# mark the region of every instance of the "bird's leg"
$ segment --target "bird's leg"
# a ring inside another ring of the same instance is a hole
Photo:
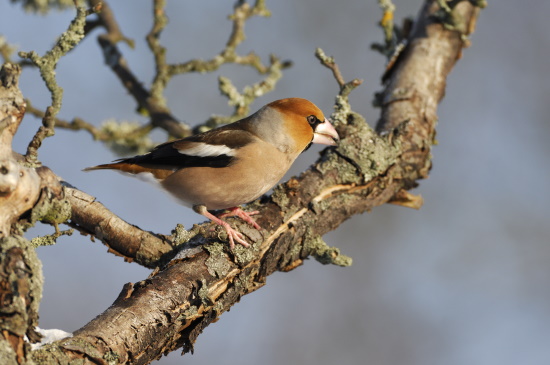
[[[199,205],[192,208],[198,213],[209,219],[215,223],[222,226],[225,230],[228,236],[230,245],[230,249],[233,250],[235,246],[235,241],[244,246],[245,247],[251,246],[244,240],[244,236],[239,232],[234,229],[226,222],[222,220],[214,215],[210,213],[204,205]]]
[[[259,211],[246,212],[239,207],[232,207],[234,208],[229,208],[229,212],[219,215],[219,218],[223,218],[231,216],[237,216],[246,222],[250,224],[255,228],[261,231],[261,227],[255,222],[255,220],[250,216],[259,214]]]

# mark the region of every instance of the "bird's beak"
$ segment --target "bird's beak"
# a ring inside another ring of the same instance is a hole
[[[337,132],[328,119],[325,118],[324,122],[317,125],[314,131],[314,135],[312,143],[324,144],[325,145],[334,146],[339,141],[339,137]]]

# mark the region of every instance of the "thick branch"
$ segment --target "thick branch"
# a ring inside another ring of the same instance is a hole
[[[42,275],[40,262],[29,242],[19,235],[21,230],[14,224],[36,204],[43,192],[40,175],[37,170],[23,166],[19,163],[23,158],[13,153],[11,143],[25,112],[25,103],[22,95],[18,88],[18,80],[21,70],[19,66],[7,63],[0,68],[0,323],[2,324],[0,334],[0,356],[5,363],[23,363],[26,359],[28,347],[25,345],[24,336],[35,342],[41,337],[33,330],[38,323],[38,310],[42,289]]]
[[[383,96],[382,117],[377,127],[383,136],[376,135],[357,114],[342,111],[344,106],[332,116],[340,122],[338,129],[343,141],[337,148],[324,151],[320,162],[300,176],[277,188],[272,196],[254,204],[253,208],[262,211],[258,223],[265,228],[263,241],[256,231],[234,221],[241,231],[256,242],[251,249],[237,248],[232,252],[211,237],[201,251],[174,259],[163,270],[153,273],[150,278],[135,284],[128,284],[111,307],[76,333],[74,337],[49,345],[35,354],[54,363],[77,359],[103,364],[115,358],[119,363],[145,364],[181,346],[188,352],[202,330],[238,301],[240,297],[263,286],[268,275],[277,270],[289,270],[296,267],[310,254],[329,251],[329,258],[336,256],[336,251],[325,250],[319,236],[332,230],[351,216],[388,202],[398,191],[416,186],[416,180],[427,176],[430,165],[430,152],[436,120],[436,107],[444,92],[446,78],[462,51],[464,33],[447,29],[432,16],[439,7],[432,1],[427,1],[418,18],[407,49],[390,74]],[[453,10],[467,22],[474,22],[476,11],[469,2],[462,2]],[[203,239],[196,236],[194,242]]]
[[[158,236],[140,229],[126,222],[114,214],[93,197],[81,191],[69,186],[65,186],[66,196],[71,205],[72,215],[70,225],[83,233],[90,234],[98,238],[108,246],[111,253],[124,257],[127,262],[136,261],[140,264],[147,267],[156,267],[162,258],[175,249],[169,238]]]

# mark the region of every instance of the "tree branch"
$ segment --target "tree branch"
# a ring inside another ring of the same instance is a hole
[[[25,103],[18,86],[18,80],[21,70],[18,65],[7,63],[0,68],[0,321],[2,325],[0,333],[0,345],[2,349],[0,356],[5,363],[21,363],[25,360],[29,345],[24,340],[24,336],[35,343],[41,336],[34,330],[38,323],[38,309],[42,293],[42,276],[41,265],[30,242],[20,235],[29,225],[26,221],[43,218],[55,224],[55,217],[49,215],[48,202],[51,196],[56,201],[62,200],[57,191],[49,190],[49,181],[44,170],[27,167],[21,164],[24,160],[22,156],[12,153],[12,140],[22,120],[25,110]],[[30,214],[31,208],[37,211]],[[57,205],[55,211],[61,211]]]
[[[110,252],[122,257],[128,262],[135,261],[143,266],[153,268],[159,266],[164,255],[169,255],[177,245],[175,238],[165,237],[144,231],[126,222],[110,211],[93,197],[65,183],[65,195],[70,203],[72,211],[70,226],[85,234],[89,234],[99,239],[108,247]],[[176,254],[172,253],[171,258]]]

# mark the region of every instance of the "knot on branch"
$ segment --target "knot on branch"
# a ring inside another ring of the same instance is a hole
[[[56,231],[49,239],[49,244],[55,243],[55,239],[63,234],[72,234],[65,232],[60,232],[58,228],[58,224],[66,222],[71,218],[72,210],[72,206],[66,196],[65,191],[58,180],[55,174],[47,167],[41,167],[31,171],[35,172],[39,179],[40,187],[32,208],[28,214],[25,214],[25,219],[22,219],[16,227],[19,232],[23,232],[30,227],[34,226],[37,221],[53,225]]]
[[[21,73],[21,67],[18,65],[10,63],[5,63],[0,70],[0,85],[5,88],[9,88],[18,89],[18,80]]]
[[[21,169],[18,164],[11,160],[4,160],[0,162],[0,197],[4,197],[9,195],[16,189],[20,179],[21,175]]]
[[[0,237],[9,235],[12,226],[23,213],[31,209],[37,199],[40,185],[40,179],[34,170],[26,168],[11,159],[0,160]]]

